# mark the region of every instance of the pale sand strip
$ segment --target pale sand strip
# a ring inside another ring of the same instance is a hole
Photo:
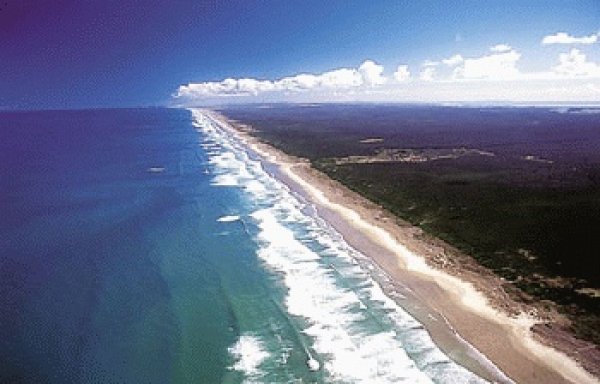
[[[430,266],[414,250],[426,250],[431,244],[415,244],[418,240],[406,234],[407,228],[401,227],[390,221],[382,220],[382,212],[353,192],[309,167],[307,163],[286,155],[279,151],[258,141],[251,136],[232,127],[225,118],[213,112],[203,111],[217,121],[221,127],[242,140],[255,152],[271,163],[278,165],[283,181],[314,204],[318,212],[354,247],[372,259],[404,289],[403,294],[410,292],[428,308],[423,309],[413,303],[412,313],[424,323],[436,341],[446,351],[459,350],[457,359],[466,366],[490,380],[504,381],[501,373],[493,370],[485,360],[456,345],[463,339],[476,348],[512,379],[519,383],[600,383],[600,381],[579,366],[577,362],[566,355],[537,341],[529,328],[538,321],[533,316],[522,313],[518,316],[510,316],[493,308],[486,297],[470,283]],[[448,324],[428,320],[431,315],[429,309],[440,315]],[[459,334],[453,339],[447,336],[452,332]],[[398,300],[403,307],[412,304]]]

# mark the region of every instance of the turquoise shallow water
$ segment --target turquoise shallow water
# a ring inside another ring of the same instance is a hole
[[[348,247],[328,225],[311,213],[315,211],[269,174],[255,156],[198,111],[159,109],[0,113],[0,194],[3,214],[0,219],[0,340],[0,382],[149,382],[153,383],[328,382],[480,382],[478,378],[451,361],[433,344],[423,327],[385,296],[372,278],[374,268],[365,258]]]

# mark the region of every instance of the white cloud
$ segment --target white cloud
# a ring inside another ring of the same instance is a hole
[[[553,67],[553,71],[560,76],[571,77],[585,77],[589,78],[600,77],[600,64],[593,62],[587,61],[586,55],[574,47],[570,52],[559,54],[559,64]]]
[[[341,90],[362,87],[376,87],[385,84],[388,79],[383,75],[384,67],[371,60],[366,60],[357,68],[341,68],[325,72],[317,75],[304,73],[289,77],[285,77],[275,81],[246,78],[235,79],[229,78],[222,81],[195,83],[180,86],[175,96],[176,98],[195,99],[210,98],[228,96],[255,96],[259,94],[277,92],[295,92],[317,90],[325,91],[330,90]]]
[[[303,73],[272,80],[262,80],[250,78],[230,78],[220,81],[193,83],[180,86],[175,96],[176,102],[183,105],[222,103],[224,97],[228,97],[227,102],[243,102],[260,100],[267,102],[288,101],[292,102],[349,101],[413,101],[418,102],[443,101],[526,100],[537,101],[579,101],[600,102],[600,62],[595,62],[579,49],[573,48],[568,52],[560,54],[555,65],[549,64],[544,71],[524,72],[517,67],[522,54],[506,44],[500,44],[489,48],[488,52],[478,57],[466,58],[458,54],[439,61],[425,61],[420,68],[420,72],[411,74],[407,64],[399,65],[390,77],[393,81],[384,76],[384,67],[373,60],[367,60],[357,67],[340,68],[316,74]]]
[[[360,73],[365,84],[372,86],[380,85],[384,84],[387,80],[383,75],[384,67],[378,64],[371,60],[367,60],[362,63],[358,69],[359,74]]]
[[[403,82],[409,80],[411,76],[407,65],[399,65],[393,75],[397,82]]]
[[[464,58],[459,54],[457,54],[450,57],[451,58],[444,59],[441,61],[445,64],[449,66],[454,66],[459,64],[463,62],[464,60]]]
[[[363,79],[360,73],[356,69],[344,68],[329,71],[317,76],[318,80],[316,87],[333,88],[347,88],[359,86],[363,84]]]
[[[247,93],[256,95],[256,94],[270,90],[274,88],[272,82],[268,81],[262,81],[250,78],[243,78],[237,80],[237,88],[239,92],[243,93]]]
[[[180,87],[178,93],[178,97],[203,97],[212,96],[217,94],[222,95],[256,95],[260,93],[273,90],[275,87],[273,83],[267,80],[263,81],[250,78],[245,78],[237,79],[229,78],[219,82],[207,82],[194,84],[190,84]]]
[[[431,66],[427,66],[420,72],[419,76],[420,80],[421,80],[429,82],[434,81],[434,77],[436,73],[436,68]]]
[[[476,58],[470,58],[464,59],[464,62],[454,70],[453,77],[456,79],[477,79],[500,80],[510,80],[518,78],[520,73],[516,66],[517,61],[521,58],[521,54],[514,50],[511,50],[506,52],[494,53]]]
[[[572,36],[567,33],[563,32],[559,32],[553,35],[548,35],[543,38],[541,43],[544,45],[553,44],[595,44],[598,40],[598,34],[593,34],[588,36],[576,37]]]
[[[364,81],[362,76],[358,70],[350,68],[340,68],[317,75],[304,73],[293,76],[287,77],[274,81],[272,89],[265,89],[265,92],[274,91],[305,91],[318,88],[333,89],[341,89],[361,86]]]
[[[507,52],[512,50],[512,48],[510,45],[504,44],[498,44],[491,47],[490,46],[490,51],[495,52],[501,53],[502,52]]]
[[[320,80],[319,76],[303,73],[294,76],[282,78],[276,83],[278,87],[289,90],[306,90],[314,88],[319,84]]]

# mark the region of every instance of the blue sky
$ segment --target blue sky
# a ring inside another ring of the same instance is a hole
[[[0,108],[73,108],[267,101],[437,101],[502,99],[512,97],[530,100],[542,97],[569,100],[600,101],[600,43],[597,38],[600,27],[600,0],[493,1],[231,1],[90,1],[2,0],[0,6]],[[228,78],[253,80],[242,83],[221,83]],[[542,44],[543,37],[554,36],[553,44]],[[307,74],[314,77],[294,78],[299,74]]]

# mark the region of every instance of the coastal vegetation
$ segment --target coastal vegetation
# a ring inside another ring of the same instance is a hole
[[[600,344],[600,261],[597,257],[600,239],[596,234],[600,228],[600,118],[588,109],[503,108],[377,105],[326,105],[314,106],[284,105],[229,107],[222,112],[246,126],[258,138],[292,155],[309,159],[312,166],[380,205],[404,220],[449,243],[505,279],[505,291],[522,302],[554,305],[572,321],[568,328],[580,338]]]

